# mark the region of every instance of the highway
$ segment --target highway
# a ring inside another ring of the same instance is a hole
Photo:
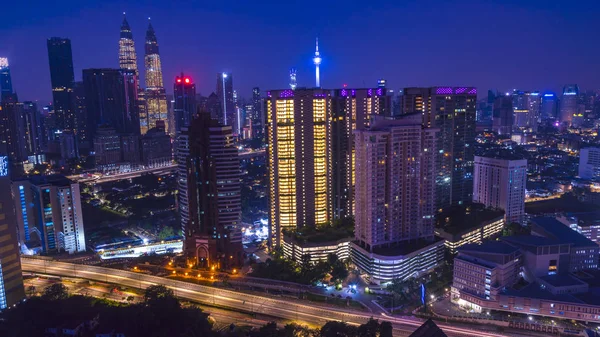
[[[201,285],[139,273],[100,267],[74,264],[22,257],[22,265],[23,271],[48,274],[59,276],[81,278],[117,284],[142,289],[152,285],[165,285],[174,291],[175,295],[184,299],[215,306],[265,315],[302,322],[315,326],[320,326],[329,321],[343,321],[351,324],[358,325],[366,322],[372,315],[368,313],[347,309],[338,308],[334,311],[329,308],[303,304],[299,301],[262,296]],[[415,318],[402,318],[383,315],[377,319],[389,321],[394,325],[395,336],[408,336],[422,324],[422,320]],[[447,335],[452,337],[467,336],[489,337],[508,336],[493,331],[475,330],[461,327],[456,324],[451,325],[437,323]],[[520,336],[512,332],[509,336]]]
[[[79,175],[74,175],[67,177],[70,179],[77,182],[82,183],[102,183],[127,179],[138,177],[144,174],[151,173],[158,175],[174,172],[177,168],[177,164],[172,164],[172,165],[141,170],[137,171],[130,172],[118,174],[105,175],[98,177],[82,177]]]

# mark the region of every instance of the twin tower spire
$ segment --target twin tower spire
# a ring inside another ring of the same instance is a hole
[[[157,121],[163,120],[168,131],[169,123],[167,112],[166,92],[164,88],[161,62],[159,52],[159,47],[154,29],[150,21],[146,33],[144,62],[145,70],[145,83],[146,89],[138,92],[140,103],[140,115],[141,133],[144,134],[150,129],[155,127]],[[132,71],[139,76],[137,65],[137,56],[132,31],[124,13],[124,17],[121,27],[119,45],[119,64],[120,68]]]

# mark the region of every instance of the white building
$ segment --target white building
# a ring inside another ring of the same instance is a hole
[[[525,213],[524,208],[527,174],[527,159],[508,159],[492,157],[475,156],[473,195],[473,202],[484,204],[485,206],[504,210],[506,222],[521,222]]]
[[[22,252],[41,251],[45,253],[54,253],[65,251],[71,254],[86,251],[85,238],[79,184],[72,181],[60,175],[52,176],[38,176],[25,180],[17,180],[12,183],[12,190],[15,202],[15,207],[17,211],[17,223],[18,237]]]
[[[596,147],[588,147],[580,150],[579,173],[579,177],[585,179],[591,179],[595,178],[600,177],[600,148]]]

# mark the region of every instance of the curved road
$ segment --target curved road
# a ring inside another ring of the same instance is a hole
[[[42,273],[60,276],[81,278],[117,284],[130,287],[143,289],[152,285],[163,285],[173,290],[176,296],[189,300],[212,305],[255,313],[259,313],[276,317],[309,323],[318,327],[329,321],[336,320],[358,325],[366,322],[372,315],[367,313],[339,308],[335,311],[314,305],[308,305],[289,299],[280,299],[211,287],[149,275],[121,270],[22,257],[22,271]],[[415,330],[422,324],[422,320],[415,318],[400,318],[384,315],[380,317],[373,317],[393,323],[396,336],[407,336]],[[490,337],[506,336],[497,333],[458,327],[454,325],[438,324],[448,336],[467,336]]]

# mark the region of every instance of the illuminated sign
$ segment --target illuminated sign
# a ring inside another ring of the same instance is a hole
[[[566,92],[562,94],[566,96],[577,95],[577,93],[573,92]]]
[[[0,177],[4,177],[8,176],[8,157],[6,156],[0,156]]]

